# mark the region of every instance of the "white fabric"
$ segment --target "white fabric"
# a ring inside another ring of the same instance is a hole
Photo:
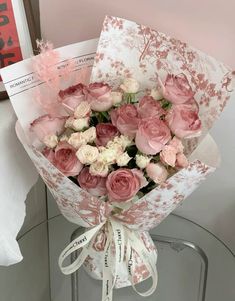
[[[21,144],[18,140],[15,133],[15,126],[16,118],[9,100],[7,100],[0,103],[0,148],[1,152],[0,161],[0,230],[0,265],[5,265],[7,266],[18,262],[22,260],[22,256],[16,239],[18,233],[23,223],[25,216],[25,200],[29,191],[36,181],[38,177],[35,167],[24,150]]]

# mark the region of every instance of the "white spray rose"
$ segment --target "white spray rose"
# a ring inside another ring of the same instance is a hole
[[[60,141],[67,142],[68,142],[69,138],[67,135],[63,135],[60,137]]]
[[[76,155],[79,160],[82,164],[91,164],[95,162],[97,160],[99,153],[98,149],[96,147],[89,145],[82,145],[78,150],[76,153]]]
[[[124,83],[120,85],[120,88],[126,93],[137,93],[139,90],[139,86],[140,88],[138,81],[137,81],[133,78],[127,78],[122,82]]]
[[[150,162],[151,158],[148,157],[143,155],[138,155],[137,153],[136,158],[136,163],[139,168],[142,169],[146,168],[146,167]]]
[[[108,165],[101,161],[97,161],[93,163],[92,163],[89,168],[89,173],[90,171],[91,175],[95,176],[106,177],[108,175],[109,171],[109,169]]]
[[[106,164],[114,164],[116,162],[117,152],[115,149],[111,148],[106,148],[102,147],[104,148],[100,148],[100,153],[98,159],[98,161],[100,161]]]
[[[118,144],[122,146],[123,150],[127,149],[126,148],[132,144],[132,140],[128,137],[123,135],[119,136],[118,136],[114,138],[113,142]]]
[[[82,131],[84,129],[89,127],[89,117],[85,117],[87,118],[74,119],[72,123],[72,128],[77,131]]]
[[[50,148],[53,148],[57,146],[58,142],[58,137],[55,135],[49,135],[45,136],[43,141],[46,146]]]
[[[126,166],[131,159],[131,158],[126,151],[125,153],[124,153],[120,156],[118,156],[116,161],[118,166],[123,167],[121,166]]]
[[[120,142],[109,141],[107,144],[107,148],[111,150],[114,150],[116,154],[116,157],[122,154],[124,150],[124,149]]]
[[[69,117],[66,121],[65,126],[65,128],[72,128],[73,127],[73,123],[75,119],[73,117]]]
[[[113,105],[116,105],[121,103],[122,101],[122,93],[120,92],[114,91],[112,92],[111,93],[112,101]]]
[[[68,140],[68,143],[72,145],[75,149],[79,149],[81,146],[86,144],[86,141],[83,136],[83,133],[73,133]]]
[[[96,128],[94,127],[90,127],[89,129],[85,130],[82,134],[87,143],[93,143],[95,141],[96,137]]]
[[[151,91],[150,96],[152,96],[155,100],[159,100],[163,98],[163,96],[160,91],[155,88],[154,87]]]

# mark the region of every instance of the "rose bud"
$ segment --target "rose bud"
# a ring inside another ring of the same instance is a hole
[[[178,155],[177,153],[176,160],[176,164],[175,164],[177,168],[184,168],[188,167],[189,163],[187,158],[183,153],[179,153]]]
[[[67,117],[53,117],[50,115],[44,115],[36,119],[31,123],[30,128],[36,135],[39,140],[43,142],[45,138],[45,137],[55,135],[61,135],[65,129],[65,124]]]
[[[152,89],[151,90],[150,97],[151,95],[154,99],[155,100],[159,100],[163,99],[163,95],[162,94],[158,89],[154,88]]]
[[[159,78],[159,83],[161,86],[162,91],[161,91],[165,99],[169,100],[171,103],[176,104],[181,104],[185,103],[191,99],[193,98],[195,93],[193,92],[191,87],[186,76],[183,74],[178,75],[174,75],[168,74],[166,78],[164,85]]]
[[[78,176],[77,180],[81,188],[85,190],[94,196],[102,196],[107,194],[106,183],[106,178],[98,176],[91,175],[91,174],[89,171],[89,167],[84,167]]]
[[[114,137],[119,135],[119,131],[118,130],[115,126],[110,123],[99,123],[96,127],[96,145],[99,146],[106,146],[106,145],[109,141],[113,140]]]
[[[176,148],[170,145],[165,145],[163,149],[160,153],[160,158],[161,162],[170,166],[173,167],[175,166],[177,150]]]
[[[142,119],[139,124],[138,130],[137,130],[135,142],[138,149],[143,153],[147,155],[154,155],[160,152],[171,138],[171,134],[169,129],[165,122],[161,120],[157,117],[152,117],[150,118]]]
[[[184,149],[184,147],[180,139],[175,136],[173,138],[169,143],[169,145],[173,146],[177,151],[177,153],[182,153]]]
[[[120,85],[120,88],[126,93],[137,93],[139,90],[139,86],[140,88],[138,81],[133,78],[127,78],[122,82],[124,83]]]
[[[159,184],[164,183],[168,176],[168,173],[166,169],[163,164],[159,163],[153,164],[155,163],[149,163],[146,168],[146,171],[149,178],[153,180],[156,184]]]
[[[64,175],[69,176],[75,176],[79,174],[83,166],[76,156],[76,149],[68,143],[66,142],[59,142],[55,150],[55,153],[54,164]]]
[[[137,154],[135,158],[136,162],[136,165],[141,169],[147,168],[145,167],[150,163],[151,159],[151,157],[148,157],[143,155],[139,155]]]
[[[92,111],[102,112],[107,111],[112,107],[112,102],[111,89],[109,85],[108,84],[100,83],[92,83],[84,90],[86,96],[86,100],[90,103]]]
[[[120,104],[122,101],[123,94],[120,92],[116,91],[112,91],[111,94],[112,99],[112,103],[114,106]]]

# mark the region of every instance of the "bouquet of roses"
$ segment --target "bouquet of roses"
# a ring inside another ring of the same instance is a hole
[[[93,60],[82,53],[86,44],[89,55],[97,48],[97,43],[89,41],[55,50],[49,44],[41,45],[41,54],[25,62],[19,63],[5,69],[2,74],[6,78],[18,64],[25,71],[25,78],[21,75],[22,86],[18,83],[9,83],[6,87],[20,122],[17,126],[18,136],[38,171],[53,195],[63,215],[70,221],[86,228],[85,232],[68,245],[60,255],[59,264],[63,274],[71,274],[84,264],[86,270],[92,277],[103,280],[103,293],[102,300],[112,300],[112,289],[130,285],[142,296],[149,296],[157,286],[157,251],[148,231],[156,226],[180,204],[215,168],[218,158],[215,145],[212,139],[205,136],[223,109],[231,93],[229,86],[232,80],[232,73],[224,65],[181,42],[149,28],[129,21],[114,17],[106,17],[94,59],[94,65],[89,65]],[[151,276],[153,285],[145,292],[138,292],[135,285]],[[68,266],[64,266],[64,260],[76,250],[81,250],[76,260]]]
[[[165,83],[161,83],[160,89],[154,88],[150,93],[143,96],[138,99],[139,83],[133,78],[124,79],[118,90],[113,91],[107,83],[91,83],[87,86],[79,83],[59,92],[59,101],[64,109],[64,116],[53,116],[47,115],[41,116],[31,123],[31,129],[45,146],[42,151],[44,156],[65,175],[82,188],[94,196],[101,197],[103,201],[112,204],[114,213],[120,209],[130,207],[141,197],[163,182],[177,171],[188,166],[188,161],[184,153],[184,147],[181,139],[197,137],[201,134],[201,122],[198,115],[199,109],[192,90],[186,78],[183,74],[176,76],[168,74]]]

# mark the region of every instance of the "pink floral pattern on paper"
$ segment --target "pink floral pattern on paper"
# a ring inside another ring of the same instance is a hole
[[[185,43],[145,26],[126,20],[115,17],[107,16],[105,19],[97,50],[98,54],[102,53],[102,59],[95,60],[92,72],[91,81],[104,81],[109,83],[113,86],[118,86],[124,77],[133,76],[141,83],[141,88],[145,89],[149,89],[156,86],[159,76],[163,81],[168,73],[173,73],[175,74],[184,73],[187,77],[193,89],[196,93],[195,97],[200,107],[200,115],[204,132],[200,139],[202,139],[218,117],[225,106],[231,93],[232,72],[220,62]],[[191,151],[193,150],[191,143]],[[121,26],[116,25],[121,23]]]
[[[42,178],[48,187],[53,196],[54,197],[61,212],[68,220],[83,227],[92,227],[97,225],[105,221],[110,214],[112,209],[110,205],[92,196],[77,185],[73,183],[70,179],[65,176],[50,163],[39,151],[34,148],[31,148],[25,145],[26,150],[37,169]]]
[[[103,275],[102,276],[103,260],[103,251],[93,248],[91,251],[84,264],[85,269],[89,275],[93,278],[101,280]],[[143,281],[149,277],[149,273],[146,267],[136,252],[134,250],[133,255],[133,259],[135,263],[135,268],[133,272],[134,277],[133,278],[135,284],[139,283],[139,282]],[[149,252],[152,258],[156,258],[156,248],[148,232],[141,232],[141,238]],[[122,274],[118,276],[115,286],[115,288],[119,288],[131,285],[130,281],[128,279],[127,263],[124,263],[122,271]],[[113,258],[115,258],[115,250],[113,247],[113,254],[114,254]],[[115,264],[113,264],[113,274],[114,272],[114,268]],[[104,238],[100,239],[103,240]],[[102,235],[103,237],[103,232]]]
[[[173,176],[169,178],[166,182],[150,192],[142,198],[137,201],[134,205],[116,216],[116,219],[129,228],[135,230],[139,229],[144,230],[149,230],[155,227],[167,217],[178,205],[192,193],[206,177],[208,175],[216,169],[206,165],[199,161],[196,161],[191,163],[188,167],[181,170]]]

